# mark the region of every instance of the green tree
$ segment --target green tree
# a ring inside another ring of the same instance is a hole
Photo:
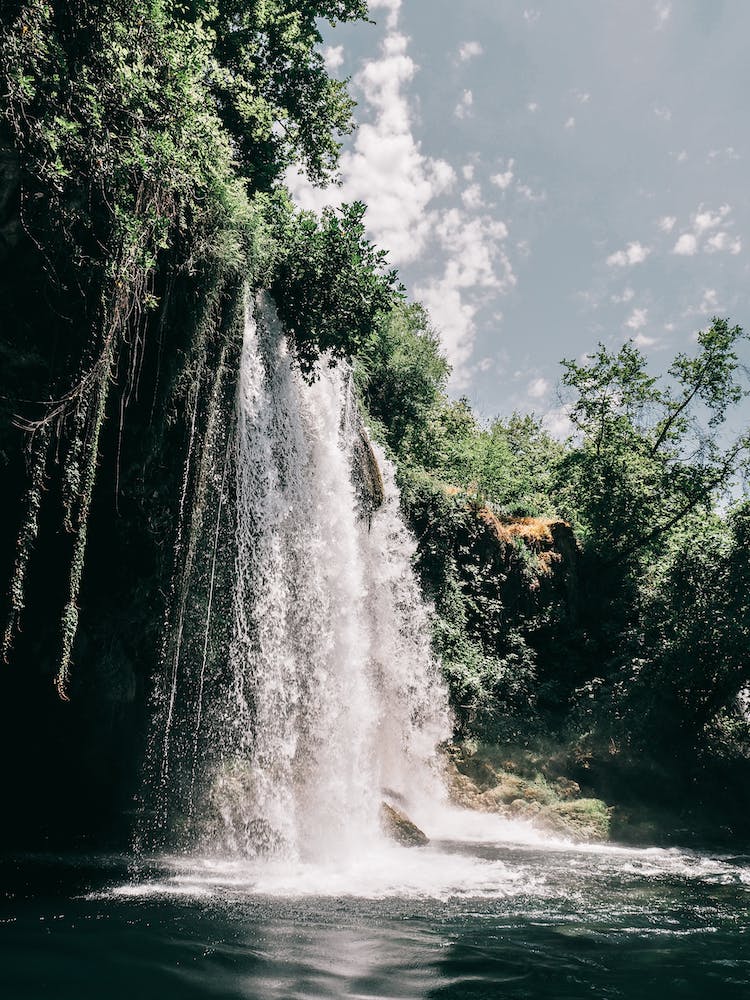
[[[192,19],[206,24],[212,31],[215,66],[211,83],[217,107],[227,129],[234,138],[242,170],[256,189],[270,189],[288,166],[298,162],[315,182],[324,182],[336,169],[340,147],[339,136],[351,132],[353,103],[343,82],[329,77],[321,51],[321,21],[333,24],[367,18],[366,0],[194,0],[174,5]]]
[[[526,516],[550,515],[555,513],[553,490],[555,471],[563,452],[563,446],[550,436],[536,416],[514,413],[510,418],[497,418],[484,426],[472,418],[464,420],[462,432],[456,433],[456,420],[454,416],[452,433],[448,433],[444,459],[446,470],[452,470],[453,478],[465,485],[469,485],[477,497],[511,514]],[[462,405],[465,413],[469,412],[465,401]]]
[[[403,461],[427,464],[438,433],[436,418],[444,403],[445,388],[450,369],[441,348],[438,336],[421,304],[402,301],[380,317],[357,354],[357,380],[370,416],[378,423],[389,446]]]
[[[286,330],[293,343],[301,369],[307,376],[311,375],[320,352],[329,352],[334,358],[351,357],[361,350],[370,335],[376,316],[389,310],[397,293],[397,272],[386,267],[386,253],[377,249],[366,237],[364,223],[365,205],[359,202],[336,211],[326,208],[319,219],[310,212],[296,212],[283,194],[277,201],[280,208],[273,221],[278,245],[278,258],[270,287]]]
[[[20,623],[30,549],[36,544],[47,466],[58,468],[64,527],[73,534],[57,685],[64,697],[78,621],[78,602],[87,545],[87,531],[108,414],[116,413],[122,426],[143,372],[161,364],[165,319],[177,309],[170,297],[178,283],[202,275],[205,308],[235,300],[237,285],[270,286],[288,295],[287,314],[305,371],[321,349],[345,354],[355,347],[376,311],[388,307],[395,278],[363,235],[362,206],[316,219],[296,212],[274,190],[293,161],[319,183],[334,175],[341,136],[352,128],[352,104],[343,82],[329,78],[320,49],[322,23],[366,18],[363,0],[81,0],[9,0],[0,17],[0,149],[12,190],[0,194],[2,210],[11,203],[17,216],[7,228],[19,246],[2,261],[10,277],[8,292],[7,352],[28,357],[22,377],[5,393],[20,401],[29,430],[36,432],[30,471],[31,489],[20,528],[10,596],[10,623],[1,645],[7,656]],[[193,348],[176,337],[170,363],[186,365]]]
[[[679,756],[685,747],[705,749],[709,728],[723,712],[731,711],[740,692],[750,684],[750,507],[746,501],[732,511],[725,523],[717,515],[688,524],[672,545],[662,564],[645,586],[641,614],[642,624],[633,669],[625,679],[625,706],[634,730],[647,738],[651,751],[658,745],[660,752]]]
[[[750,436],[744,433],[724,441],[721,432],[730,411],[748,392],[738,352],[747,337],[739,326],[730,327],[726,320],[715,318],[709,327],[697,335],[698,350],[695,355],[677,354],[664,379],[648,374],[645,356],[630,342],[614,354],[602,345],[586,362],[564,361],[563,385],[572,391],[570,417],[577,434],[576,447],[571,448],[559,466],[558,489],[561,497],[578,513],[585,539],[607,564],[653,558],[664,537],[695,511],[709,511],[719,495],[731,487],[734,478],[747,459]]]

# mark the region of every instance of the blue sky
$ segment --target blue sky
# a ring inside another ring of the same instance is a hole
[[[690,350],[696,332],[716,313],[750,326],[748,154],[750,95],[750,4],[738,0],[544,0],[529,5],[501,0],[375,0],[370,11],[377,24],[339,27],[329,33],[325,57],[336,76],[351,77],[360,128],[345,146],[339,188],[317,191],[300,178],[289,179],[298,203],[311,208],[356,198],[367,201],[369,233],[398,267],[411,295],[426,303],[454,368],[452,392],[467,395],[484,416],[534,409],[560,434],[566,427],[557,389],[560,357],[581,357],[599,341],[615,346],[632,337],[659,371],[678,350]]]

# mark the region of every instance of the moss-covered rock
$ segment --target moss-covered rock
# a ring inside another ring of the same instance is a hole
[[[580,785],[562,776],[552,780],[540,771],[536,771],[527,764],[524,773],[518,773],[518,765],[511,756],[501,764],[503,750],[499,747],[466,744],[452,747],[446,759],[445,769],[450,796],[455,804],[462,807],[528,821],[540,830],[580,842],[598,842],[609,840],[612,810],[601,799],[581,797]]]
[[[565,835],[572,835],[576,840],[588,842],[608,841],[610,834],[612,810],[602,800],[593,798],[583,798],[572,801],[553,804],[544,814],[543,821],[546,827],[552,830],[556,830]]]

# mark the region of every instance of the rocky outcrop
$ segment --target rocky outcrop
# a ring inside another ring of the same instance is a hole
[[[546,623],[556,622],[555,635],[562,620],[569,629],[575,628],[582,606],[581,552],[572,526],[561,518],[520,516],[506,512],[485,502],[474,492],[427,477],[415,481],[407,500],[410,525],[420,544],[419,569],[427,592],[439,595],[445,586],[446,574],[454,577],[460,590],[472,599],[465,603],[467,632],[482,636],[505,635],[511,623],[518,625],[542,612]]]
[[[489,506],[479,506],[476,511],[478,519],[488,526],[499,542],[510,545],[520,540],[538,561],[537,571],[540,576],[551,575],[553,568],[575,549],[575,540],[570,525],[563,520],[551,518],[503,516],[497,514]]]
[[[386,802],[382,802],[380,815],[383,831],[392,839],[401,845],[407,847],[424,846],[429,843],[428,837],[400,810]]]
[[[355,439],[352,458],[352,478],[356,492],[361,515],[369,521],[375,511],[381,507],[385,498],[385,489],[382,474],[373,447],[366,429],[360,418]]]
[[[539,772],[519,774],[502,766],[496,759],[496,748],[474,748],[462,746],[452,748],[446,760],[445,770],[449,792],[454,803],[464,808],[501,815],[508,818],[525,820],[542,831],[579,842],[601,842],[609,839],[612,810],[600,799],[582,797],[579,784],[562,776],[551,779]],[[514,761],[508,761],[508,768],[516,767]]]

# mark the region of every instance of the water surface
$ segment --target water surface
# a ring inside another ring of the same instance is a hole
[[[139,860],[119,856],[7,858],[2,864],[0,995],[7,998],[139,1000],[178,998],[522,998],[750,998],[750,856],[708,856],[674,850],[583,849],[557,845],[443,841],[421,849],[391,848],[346,864],[264,864],[180,857]]]

